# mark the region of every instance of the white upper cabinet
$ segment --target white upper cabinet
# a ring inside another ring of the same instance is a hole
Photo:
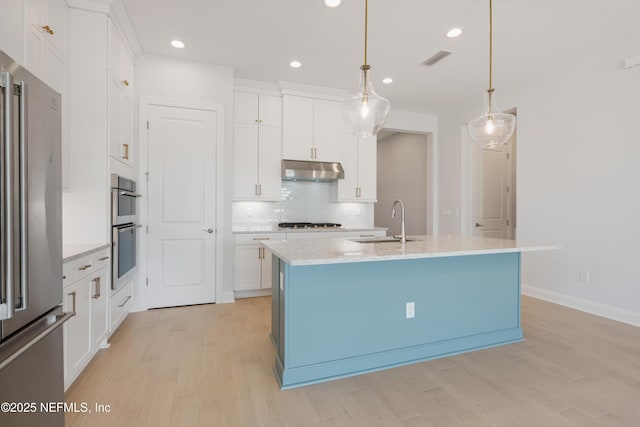
[[[280,199],[281,177],[281,142],[282,138],[281,117],[282,104],[279,96],[237,91],[234,98],[234,200],[255,200],[276,201]]]
[[[239,124],[247,124],[252,125],[259,124],[262,126],[282,127],[282,100],[279,96],[237,91],[234,98],[234,123]]]
[[[66,88],[66,83],[69,43],[68,37],[69,19],[68,8],[64,0],[27,0],[27,18],[26,33],[27,37],[26,66],[31,72],[44,81],[55,90],[64,95]]]
[[[315,160],[330,162],[339,161],[341,129],[344,125],[340,102],[325,100],[314,100],[314,134]]]
[[[283,132],[282,155],[283,159],[304,160],[313,160],[314,136],[314,100],[311,98],[286,95],[283,98]]]
[[[133,86],[134,70],[133,61],[122,39],[112,23],[110,23],[109,52],[109,63],[110,77],[113,84],[121,90],[124,96],[131,100],[133,96]]]
[[[285,95],[283,99],[283,159],[309,160],[333,162],[338,160],[340,147],[340,134],[343,124],[340,102],[299,96]]]
[[[377,202],[377,136],[366,138],[357,138],[350,134],[342,133],[341,138],[340,157],[340,161],[345,171],[345,178],[332,184],[332,201],[343,202],[349,201],[364,202]]]
[[[110,20],[109,27],[109,126],[110,131],[109,138],[109,155],[114,159],[118,160],[128,166],[133,168],[135,151],[133,133],[133,61],[122,39]]]
[[[25,64],[24,51],[25,42],[24,33],[25,18],[24,0],[2,0],[2,10],[0,13],[0,49],[20,64]]]

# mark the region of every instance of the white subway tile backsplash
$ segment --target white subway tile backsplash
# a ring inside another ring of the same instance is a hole
[[[232,222],[234,227],[240,227],[258,230],[266,230],[271,227],[276,229],[278,222],[330,222],[339,223],[348,228],[365,227],[373,227],[373,219],[374,203],[330,203],[330,183],[304,182],[283,182],[281,190],[282,199],[278,202],[238,201],[233,203],[232,214]]]

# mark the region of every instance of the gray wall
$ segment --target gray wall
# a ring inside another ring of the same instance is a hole
[[[374,218],[375,226],[388,227],[392,234],[400,233],[400,219],[391,219],[391,211],[393,200],[400,199],[404,202],[406,210],[406,231],[408,235],[421,235],[426,234],[427,224],[427,135],[403,133],[396,133],[378,141],[377,152],[377,193],[378,201],[375,205]]]

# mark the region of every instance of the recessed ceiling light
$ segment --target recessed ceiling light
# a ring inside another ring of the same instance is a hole
[[[446,37],[449,38],[455,38],[460,36],[463,32],[464,31],[460,28],[456,27],[457,28],[453,28],[448,31],[447,30]]]
[[[290,62],[289,65],[292,68],[300,68],[302,65],[300,61],[294,60]]]
[[[172,40],[170,44],[175,48],[177,48],[181,49],[185,47],[185,45],[182,41],[176,40]]]
[[[325,7],[326,6],[330,8],[334,8],[340,6],[341,2],[341,0],[324,0]]]
[[[387,77],[382,80],[383,85],[384,84],[391,84],[393,81],[393,79],[389,77]]]

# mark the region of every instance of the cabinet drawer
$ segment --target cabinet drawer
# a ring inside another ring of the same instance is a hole
[[[125,285],[115,294],[110,297],[110,330],[112,334],[126,316],[129,313],[134,301],[134,283],[136,279],[135,278]]]
[[[71,284],[78,280],[87,276],[93,273],[97,270],[110,265],[110,248],[106,248],[99,251],[63,264],[63,287]]]
[[[238,235],[236,237],[236,245],[244,245],[257,244],[261,242],[259,241],[266,240],[286,240],[286,233],[266,233],[264,234]]]

